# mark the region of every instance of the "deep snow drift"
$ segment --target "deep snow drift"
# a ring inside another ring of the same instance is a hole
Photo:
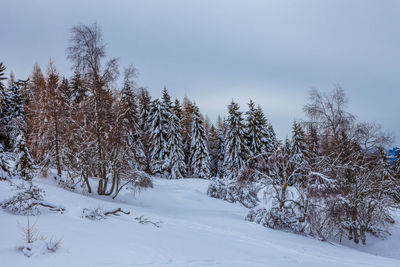
[[[244,221],[247,209],[239,205],[208,197],[206,192],[209,181],[196,179],[168,180],[154,178],[154,188],[134,196],[127,191],[121,193],[115,201],[105,197],[86,196],[59,188],[54,181],[49,179],[35,179],[35,183],[46,191],[45,200],[54,204],[66,206],[67,211],[63,214],[47,212],[37,217],[30,217],[33,221],[37,219],[37,225],[42,234],[49,238],[63,238],[61,248],[54,253],[38,254],[28,258],[15,248],[23,244],[18,223],[24,225],[27,217],[13,215],[0,208],[0,265],[6,267],[21,266],[141,266],[301,266],[400,266],[400,229],[395,227],[393,235],[386,241],[370,239],[366,246],[357,246],[357,250],[344,246],[279,231],[268,229],[254,223]],[[109,210],[119,208],[130,211],[131,215],[112,216],[100,221],[92,221],[81,217],[83,208],[93,209],[99,207]],[[0,202],[13,194],[7,182],[0,182]],[[140,224],[136,218],[142,215],[153,222],[157,222],[159,227],[149,224]],[[360,252],[359,249],[367,251],[372,254]],[[376,256],[371,254],[383,255],[391,258]]]

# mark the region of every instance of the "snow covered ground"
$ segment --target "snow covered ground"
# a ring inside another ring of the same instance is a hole
[[[256,224],[244,221],[244,217],[247,213],[246,209],[238,204],[231,204],[224,201],[207,197],[206,192],[209,181],[197,179],[170,180],[154,179],[154,188],[141,193],[135,197],[125,191],[115,200],[105,197],[86,196],[67,191],[55,185],[52,179],[36,179],[36,183],[46,191],[46,201],[67,207],[66,214],[46,213],[32,219],[38,219],[37,224],[40,231],[49,238],[63,237],[61,247],[56,253],[38,254],[28,258],[15,248],[22,244],[18,223],[24,225],[27,219],[23,216],[15,216],[0,208],[0,266],[8,267],[19,266],[111,266],[280,266],[400,266],[400,227],[394,228],[394,234],[386,241],[374,240],[365,246],[357,246],[357,249],[274,230],[268,229]],[[119,217],[111,216],[101,221],[92,221],[81,217],[83,208],[98,208],[111,209],[120,208],[131,211],[131,215],[123,215]],[[13,194],[7,182],[0,182],[0,202]],[[160,228],[150,224],[140,224],[135,218],[142,215],[154,222],[160,222]]]

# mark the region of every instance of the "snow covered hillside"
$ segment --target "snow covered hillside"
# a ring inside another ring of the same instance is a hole
[[[384,241],[370,239],[371,244],[356,246],[371,253],[369,254],[347,247],[297,235],[269,229],[253,223],[244,221],[247,211],[243,206],[208,197],[205,192],[210,181],[198,179],[167,180],[154,178],[154,188],[146,191],[134,197],[127,191],[120,194],[116,200],[106,197],[85,196],[62,189],[51,179],[34,179],[46,192],[45,200],[54,204],[66,206],[65,214],[47,212],[30,220],[37,220],[38,229],[47,237],[62,238],[61,248],[54,253],[38,254],[28,258],[15,248],[22,244],[18,224],[22,225],[26,224],[26,217],[13,215],[0,208],[0,265],[8,267],[19,266],[162,266],[342,266],[400,266],[400,232],[398,228],[388,240]],[[130,215],[108,216],[106,220],[94,221],[82,218],[82,208],[93,208],[101,207],[107,210],[119,208],[130,211]],[[13,194],[7,182],[0,182],[0,202]],[[159,227],[152,224],[141,224],[136,218],[140,216],[156,223]],[[393,257],[387,258],[371,254],[377,254]]]

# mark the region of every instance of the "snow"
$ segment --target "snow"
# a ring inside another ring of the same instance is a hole
[[[154,188],[143,192],[135,197],[127,191],[122,192],[115,201],[108,197],[87,196],[62,189],[51,179],[35,179],[36,183],[46,191],[45,200],[56,205],[63,205],[68,210],[63,214],[48,212],[34,218],[41,233],[49,239],[63,238],[60,249],[53,253],[37,253],[28,259],[16,248],[23,244],[18,224],[25,225],[26,217],[11,214],[0,208],[0,264],[7,267],[20,266],[86,266],[247,266],[400,266],[400,228],[386,241],[375,240],[363,247],[359,245],[356,249],[293,234],[269,229],[244,220],[248,210],[239,204],[233,204],[206,196],[209,180],[189,179],[171,180],[154,178]],[[108,211],[118,208],[131,212],[131,215],[109,216],[104,220],[94,221],[82,218],[82,208],[94,209],[100,207]],[[0,202],[14,194],[6,182],[0,182]],[[149,224],[142,224],[135,218],[142,216],[154,222],[159,222],[159,227]],[[370,253],[358,251],[362,249]],[[388,257],[377,256],[372,254],[382,255]]]

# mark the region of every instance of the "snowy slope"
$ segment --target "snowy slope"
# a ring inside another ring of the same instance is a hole
[[[247,212],[245,208],[206,196],[208,181],[196,179],[170,180],[154,179],[154,188],[134,197],[126,191],[115,202],[109,198],[85,196],[67,191],[58,187],[49,179],[37,179],[37,183],[46,190],[46,200],[55,204],[62,204],[68,209],[64,215],[47,213],[38,217],[38,225],[42,233],[49,237],[63,237],[62,248],[55,253],[25,257],[15,248],[22,243],[17,222],[24,225],[26,217],[9,214],[0,208],[0,266],[10,267],[16,266],[141,266],[299,266],[400,266],[400,242],[390,241],[387,255],[398,259],[375,256],[351,248],[279,231],[275,231],[243,220]],[[81,218],[82,208],[97,208],[109,209],[121,208],[131,211],[131,215],[124,215],[120,217],[111,217],[102,221],[93,221]],[[133,218],[143,215],[153,221],[162,221],[159,228],[149,224],[140,224]],[[0,201],[12,194],[7,183],[0,181]],[[378,248],[368,247],[373,254],[387,248],[378,244]]]

